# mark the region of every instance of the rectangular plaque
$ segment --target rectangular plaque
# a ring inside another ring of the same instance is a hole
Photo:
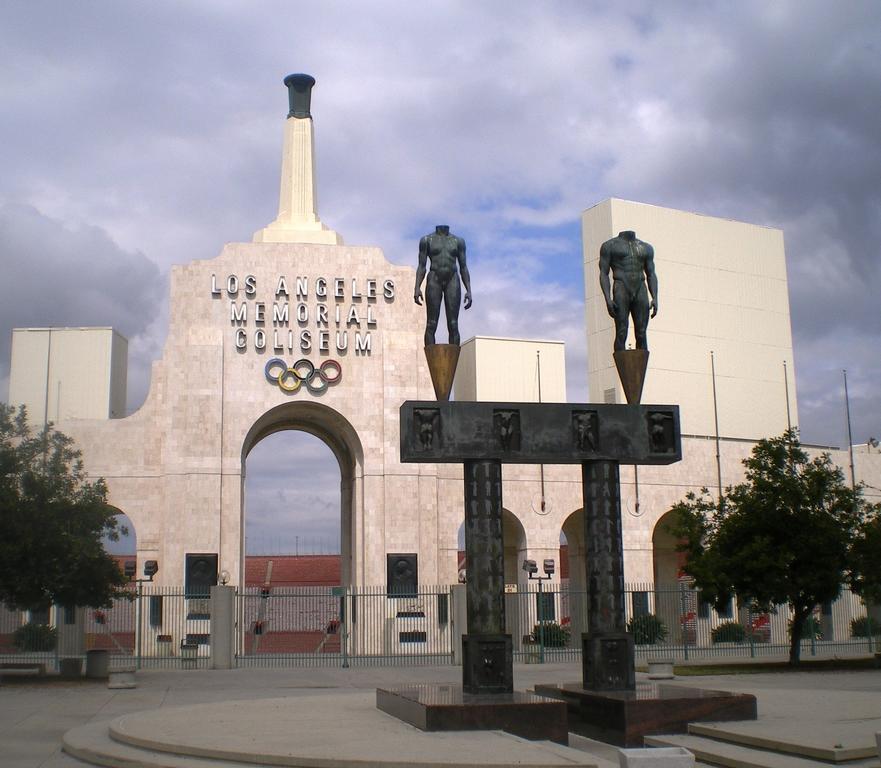
[[[418,593],[418,557],[416,553],[388,553],[387,558],[387,597],[402,598],[415,598]]]
[[[488,694],[511,693],[513,689],[513,648],[511,635],[485,635],[467,634],[462,636],[463,650],[463,688],[466,693],[475,694]]]
[[[185,563],[185,591],[187,598],[208,598],[210,593],[210,587],[217,585],[218,569],[218,555],[214,553],[187,553]]]
[[[590,690],[633,690],[636,684],[635,677],[635,649],[632,635],[628,633],[610,633],[588,633],[582,635],[583,661],[583,688]]]

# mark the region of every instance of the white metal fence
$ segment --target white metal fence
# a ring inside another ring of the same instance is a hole
[[[422,586],[411,594],[389,594],[384,587],[247,588],[236,594],[237,660],[239,666],[440,664],[456,662],[460,635],[464,632],[464,587]],[[114,663],[132,663],[144,667],[207,667],[210,663],[211,631],[211,600],[203,595],[187,595],[183,589],[143,585],[106,609],[52,607],[29,611],[13,611],[0,604],[0,665],[32,663],[58,670],[60,659],[82,657],[92,650],[108,651]],[[706,603],[688,583],[668,585],[627,584],[624,601],[628,628],[635,636],[637,659],[660,654],[683,659],[784,655],[788,652],[791,615],[787,605],[765,614],[731,603],[720,611]],[[587,630],[587,594],[562,583],[532,584],[510,588],[505,597],[507,631],[512,635],[515,660],[534,663],[581,659],[581,634]],[[860,599],[845,589],[835,601],[815,609],[801,643],[804,657],[872,653],[881,650],[881,624],[877,609],[870,613]]]

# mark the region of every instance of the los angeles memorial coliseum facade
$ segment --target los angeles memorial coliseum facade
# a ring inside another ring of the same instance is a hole
[[[285,120],[279,216],[248,243],[228,243],[217,258],[174,267],[171,274],[170,327],[162,358],[153,365],[149,394],[141,409],[124,419],[61,419],[57,427],[77,439],[90,474],[106,478],[111,503],[130,518],[137,532],[138,573],[149,559],[159,562],[158,584],[183,585],[188,555],[203,555],[235,585],[243,583],[244,478],[247,455],[259,441],[278,430],[300,429],[324,439],[340,464],[341,578],[345,585],[385,585],[388,554],[416,553],[421,584],[455,583],[458,575],[458,533],[463,520],[461,467],[399,462],[399,407],[403,401],[435,398],[423,353],[424,310],[411,300],[416,269],[389,263],[379,248],[347,245],[318,218],[314,198],[313,126],[307,97]],[[783,239],[781,231],[619,200],[607,200],[583,213],[589,396],[599,402],[623,402],[612,364],[612,325],[599,294],[597,260],[600,242],[627,228],[655,246],[662,309],[650,327],[651,356],[643,403],[680,403],[684,459],[675,466],[621,469],[626,581],[675,582],[677,571],[675,544],[660,523],[670,506],[689,490],[736,482],[754,440],[798,423]],[[523,582],[522,559],[558,559],[562,531],[568,543],[572,586],[583,582],[582,494],[579,467],[504,466],[506,582]],[[544,349],[544,400],[566,400],[562,344],[478,338],[466,345],[455,390],[460,399],[536,400],[510,377],[493,373],[515,358],[530,359]],[[870,447],[856,455],[857,478],[881,477],[881,455]],[[846,452],[836,452],[835,459],[847,467]]]

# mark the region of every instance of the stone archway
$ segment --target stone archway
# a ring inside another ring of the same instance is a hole
[[[272,408],[255,421],[245,437],[241,454],[241,492],[240,549],[241,555],[240,572],[244,578],[245,467],[248,455],[257,443],[272,434],[285,430],[298,430],[309,433],[322,440],[331,450],[338,463],[340,472],[340,525],[341,579],[343,586],[358,583],[363,572],[363,554],[360,550],[363,539],[363,490],[362,485],[364,457],[360,439],[349,421],[334,409],[313,401],[302,402],[292,401]]]
[[[586,567],[586,543],[584,535],[583,509],[579,508],[568,515],[561,526],[561,531],[566,540],[568,560],[568,612],[570,627],[570,646],[579,647],[581,634],[587,630]]]
[[[502,509],[502,523],[504,547],[504,575],[506,584],[517,584],[520,579],[521,566],[527,550],[526,532],[520,520],[507,508]]]
[[[677,584],[684,561],[684,554],[677,551],[678,540],[668,529],[674,518],[674,512],[666,512],[655,524],[652,535],[653,567],[654,583],[656,587],[668,586]]]

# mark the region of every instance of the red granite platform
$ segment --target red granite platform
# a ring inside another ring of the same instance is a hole
[[[518,691],[502,694],[483,694],[477,695],[464,693],[461,685],[439,684],[417,684],[392,687],[375,691],[377,708],[424,731],[502,730],[529,740],[549,740],[568,746],[567,703],[561,700]]]
[[[757,699],[751,695],[652,682],[638,682],[635,691],[594,691],[583,688],[580,682],[560,685],[535,685],[535,693],[567,702],[569,731],[618,746],[643,747],[643,736],[657,734],[686,733],[688,722],[753,720],[757,719]]]

